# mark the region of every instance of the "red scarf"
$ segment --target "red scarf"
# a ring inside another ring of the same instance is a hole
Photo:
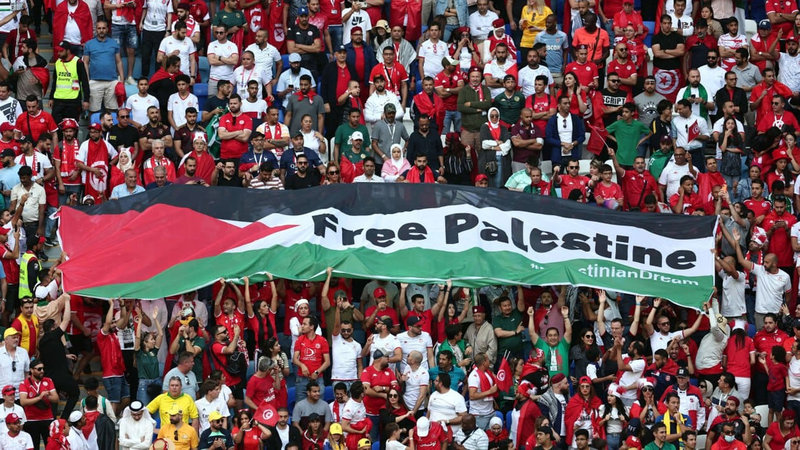
[[[275,133],[274,137],[270,129],[270,125],[268,123],[264,130],[264,135],[265,139],[271,139],[280,140],[282,136],[281,129],[281,124],[276,122],[275,127]]]
[[[591,419],[592,425],[592,436],[589,438],[598,437],[604,437],[604,427],[599,425],[600,418],[597,410],[603,403],[597,396],[593,395],[587,400],[580,395],[575,395],[569,401],[566,408],[564,418],[567,444],[572,444],[575,426],[580,417],[583,412],[587,413]]]
[[[477,94],[479,99],[479,101],[483,102],[484,100],[484,94],[482,90],[482,86],[480,83],[477,87],[473,87],[473,88]]]
[[[306,95],[303,94],[301,90],[296,93],[298,100],[298,101],[302,101],[304,98],[308,98],[310,104],[313,104],[313,97],[315,96],[315,92],[313,90],[309,90],[308,94]]]
[[[177,75],[181,74],[183,72],[178,71],[175,73],[171,74],[161,67],[154,73],[149,82],[151,84],[164,79],[171,79],[173,82]]]
[[[475,370],[477,371],[480,383],[480,391],[485,392],[489,390],[492,386],[496,384],[496,378],[494,374],[490,371],[483,371],[476,368]],[[494,397],[499,397],[499,389],[491,396]]]
[[[60,154],[60,161],[61,163],[60,168],[62,177],[68,177],[72,171],[76,168],[75,162],[79,149],[79,145],[77,139],[74,139],[70,142],[62,141],[62,146]]]
[[[350,449],[354,448],[358,448],[358,441],[363,438],[369,436],[369,433],[372,427],[372,421],[368,419],[358,422],[352,422],[348,425],[354,429],[364,429],[365,433],[361,434],[357,433],[348,433],[346,439],[347,448]]]
[[[426,114],[436,121],[439,130],[441,130],[443,126],[444,116],[444,105],[441,99],[438,95],[433,94],[431,98],[426,92],[421,92],[414,97],[414,103],[422,114]]]
[[[420,183],[420,174],[419,170],[415,165],[409,170],[407,174],[406,181],[410,183]],[[426,166],[424,173],[424,181],[421,182],[427,184],[431,183],[435,183],[432,170]]]
[[[490,132],[492,136],[495,141],[500,141],[501,129],[499,122],[497,124],[493,124],[491,121],[487,121],[488,127]]]

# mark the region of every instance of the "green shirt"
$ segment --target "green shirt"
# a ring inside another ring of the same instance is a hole
[[[507,124],[510,127],[518,122],[521,111],[525,106],[525,97],[519,92],[515,92],[511,97],[507,97],[506,93],[504,92],[494,98],[493,106],[498,108],[500,116],[500,120]]]
[[[220,25],[224,25],[227,29],[235,26],[242,27],[246,22],[245,17],[242,11],[237,10],[232,12],[228,12],[223,9],[218,11],[215,15],[212,21],[212,25],[216,26]]]
[[[342,156],[347,156],[354,165],[360,162],[362,158],[370,155],[370,153],[368,149],[371,144],[369,132],[367,128],[363,125],[359,124],[356,128],[352,128],[348,123],[342,123],[337,129],[335,133],[335,143],[339,145],[339,164]],[[363,141],[362,148],[360,155],[356,155],[351,151],[352,147],[350,140],[351,135],[357,131],[361,132],[363,136]],[[358,159],[353,160],[354,156]]]
[[[193,346],[199,347],[202,351],[197,354],[194,359],[195,364],[192,370],[195,374],[198,380],[203,380],[203,357],[204,351],[206,347],[206,343],[204,339],[200,336],[196,336],[193,340]],[[179,353],[186,349],[185,343],[185,339],[180,336],[178,345]]]
[[[536,342],[535,347],[543,350],[544,354],[544,360],[542,366],[548,369],[551,378],[558,373],[562,373],[566,376],[569,376],[569,342],[563,337],[555,347],[551,347],[544,338],[540,337]]]
[[[622,120],[618,120],[607,127],[608,133],[614,136],[617,141],[617,159],[620,165],[625,166],[632,166],[637,153],[638,142],[642,137],[650,132],[649,128],[637,120],[633,120],[630,124]]]
[[[676,448],[674,444],[667,442],[664,443],[662,447],[658,447],[654,441],[644,446],[643,450],[676,450]]]
[[[155,348],[148,351],[141,349],[136,353],[136,363],[138,371],[139,379],[155,379],[160,377],[161,375],[159,368],[158,354],[159,348]]]
[[[673,152],[671,150],[666,153],[662,152],[659,148],[652,153],[648,166],[651,173],[656,180],[658,180],[666,165],[672,156]]]
[[[505,187],[512,190],[516,189],[520,189],[524,190],[525,186],[530,186],[531,182],[531,179],[528,173],[527,169],[523,169],[513,173],[506,182]],[[542,180],[548,183],[549,178],[546,174],[542,173]]]
[[[522,320],[522,315],[518,309],[514,308],[509,316],[497,315],[493,317],[492,322],[493,328],[499,328],[505,331],[516,331]],[[497,339],[497,355],[502,355],[507,351],[514,355],[522,355],[522,335],[518,334],[513,336],[500,338]]]

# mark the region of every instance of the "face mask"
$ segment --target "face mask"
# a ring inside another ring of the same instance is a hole
[[[724,438],[726,442],[730,443],[734,441],[735,440],[735,436],[733,435],[725,435]]]

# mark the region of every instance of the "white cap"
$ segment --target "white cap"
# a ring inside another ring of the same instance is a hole
[[[289,56],[289,62],[301,62],[302,58],[301,57],[298,53],[291,53]]]
[[[416,430],[415,434],[421,437],[425,437],[429,434],[430,428],[430,420],[426,417],[421,417],[417,422]]]
[[[67,420],[71,423],[75,423],[79,421],[80,421],[83,416],[82,412],[78,410],[71,412]]]
[[[43,285],[40,285],[35,288],[35,297],[38,299],[45,299],[49,297],[49,293],[50,293],[47,287]]]
[[[295,302],[295,311],[299,306],[304,304],[308,306],[309,304],[308,300],[306,299],[300,299]]]
[[[737,319],[734,321],[733,330],[739,329],[744,330],[745,330],[745,321],[741,319]]]
[[[363,140],[363,134],[359,131],[355,131],[351,136],[351,141],[360,140],[364,141]]]
[[[502,426],[502,421],[499,417],[495,416],[493,417],[492,417],[489,423],[489,426],[490,428],[494,426],[494,425],[498,425]]]

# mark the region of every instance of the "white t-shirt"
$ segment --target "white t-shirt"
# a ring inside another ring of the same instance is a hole
[[[147,0],[143,6],[145,10],[145,16],[143,22],[143,29],[147,31],[166,31],[167,27],[166,18],[167,14],[171,11],[172,3],[170,0]]]
[[[195,401],[195,403],[199,416],[199,433],[201,433],[210,427],[209,418],[210,413],[217,410],[224,417],[230,417],[230,411],[221,394],[217,398],[210,402],[205,397],[205,396]]]
[[[792,92],[800,91],[800,54],[791,57],[788,53],[780,53],[780,57],[778,61],[780,71],[778,79],[781,82],[787,85]]]
[[[386,441],[385,446],[386,450],[405,450],[407,447],[401,443],[395,440],[391,441]]]
[[[772,312],[779,311],[784,300],[784,293],[790,291],[791,287],[791,280],[788,274],[780,270],[776,274],[772,274],[766,271],[763,265],[758,264],[754,264],[751,273],[757,277],[758,283],[756,291],[755,308],[756,313],[764,314]]]
[[[241,65],[234,70],[232,75],[235,86],[235,91],[243,98],[248,98],[249,96],[247,92],[247,85],[250,80],[254,80],[258,81],[260,86],[262,86],[271,80],[265,77],[265,73],[257,66],[255,66],[251,69],[246,69]],[[262,99],[262,89],[259,89],[257,93],[257,98]]]
[[[509,57],[503,65],[499,65],[497,60],[493,59],[485,65],[483,73],[484,75],[488,74],[495,78],[502,80],[509,73],[506,71],[517,63]],[[502,85],[497,88],[490,88],[491,97],[494,98],[505,90]]]
[[[740,317],[746,313],[745,295],[746,275],[742,272],[738,270],[738,280],[721,270],[719,274],[723,281],[722,301],[720,305],[720,314],[727,318]]]
[[[519,70],[518,83],[519,88],[521,89],[523,94],[526,98],[535,94],[535,80],[537,76],[542,75],[546,76],[548,79],[544,92],[549,94],[549,86],[554,83],[551,72],[546,66],[540,65],[535,69],[530,68],[527,64],[526,66]]]
[[[411,351],[418,351],[421,353],[422,357],[421,367],[427,370],[430,367],[427,359],[427,348],[433,348],[432,340],[429,333],[423,331],[420,335],[413,337],[407,332],[403,332],[396,337],[399,342],[403,353],[400,370],[403,370],[407,364],[407,358]]]
[[[5,434],[8,430],[7,426],[5,422],[5,417],[14,412],[21,420],[23,425],[26,420],[26,416],[23,409],[20,405],[14,404],[11,408],[7,408],[0,402],[0,433]]]
[[[186,123],[185,112],[189,107],[193,107],[199,111],[200,110],[198,98],[193,94],[190,93],[183,99],[177,91],[169,97],[167,108],[172,112],[173,119],[175,126],[179,128]],[[174,133],[177,129],[171,131]]]
[[[677,193],[680,186],[680,179],[686,175],[690,175],[690,163],[687,163],[682,166],[678,166],[673,161],[669,161],[659,177],[658,184],[666,186],[666,199],[670,198],[672,195]]]
[[[332,342],[331,355],[333,356],[332,361],[331,376],[332,380],[357,380],[360,375],[357,370],[357,362],[362,349],[362,345],[353,339],[351,342],[346,341],[339,335],[332,335]]]
[[[406,406],[409,410],[413,409],[418,399],[421,386],[428,386],[430,381],[429,371],[421,366],[414,373],[409,366],[406,366],[404,370],[403,375],[407,377],[405,384],[405,389],[403,393],[403,400]]]
[[[372,335],[374,336],[373,341],[371,348],[372,352],[376,350],[381,350],[384,354],[388,355],[393,356],[396,348],[402,348],[398,338],[390,333],[385,338],[381,338],[378,334]],[[373,358],[371,353],[369,362],[370,366],[373,362]]]
[[[498,18],[497,14],[490,10],[487,10],[484,16],[478,11],[473,12],[468,18],[468,22],[470,30],[470,34],[473,39],[480,40],[484,40],[488,38],[489,33],[493,31],[494,28],[491,23]]]
[[[429,413],[429,417],[431,421],[447,421],[455,418],[458,414],[467,412],[466,404],[463,395],[451,389],[443,394],[437,391],[432,393],[429,399],[428,407]],[[461,429],[460,425],[451,425],[450,427],[453,433]]]
[[[357,423],[366,420],[367,415],[365,406],[364,406],[363,402],[354,401],[351,397],[347,402],[341,411],[341,419],[344,420],[344,419],[349,420],[350,423]],[[345,437],[347,434],[345,431]]]
[[[152,95],[148,94],[144,97],[141,97],[138,93],[126,99],[125,107],[131,111],[131,119],[139,124],[144,125],[149,122],[147,115],[147,109],[152,106],[160,108],[158,100]]]
[[[257,44],[253,43],[244,50],[251,51],[254,55],[255,65],[264,73],[267,80],[273,79],[273,65],[279,61],[281,61],[281,55],[275,47],[268,43],[263,50]]]
[[[417,55],[424,58],[423,76],[429,76],[434,78],[443,70],[442,59],[445,56],[449,56],[447,44],[440,40],[435,44],[430,40],[426,40],[421,44]]]
[[[213,41],[208,46],[207,54],[214,54],[221,58],[226,58],[239,53],[238,48],[233,42],[229,41],[222,43],[218,41]],[[225,64],[221,65],[210,65],[209,78],[212,80],[229,80],[233,73],[234,69],[234,65]]]
[[[76,20],[72,17],[77,8],[78,4],[74,5],[76,6],[67,5],[68,15],[63,39],[72,44],[77,45],[82,45],[82,39],[81,32]],[[6,32],[4,29],[0,28],[0,31]],[[11,22],[16,22],[16,20],[12,20]],[[7,24],[3,26],[9,25]],[[15,24],[14,28],[16,28]]]
[[[562,115],[557,113],[557,121],[562,121],[562,126],[558,126],[559,141],[564,142],[572,142],[573,138],[573,124],[571,115],[568,115],[565,119]]]
[[[28,450],[33,448],[33,443],[30,434],[24,431],[21,431],[17,436],[12,438],[7,432],[0,433],[0,447],[4,450]]]
[[[370,17],[363,8],[357,12],[354,12],[346,22],[343,22],[343,45],[350,43],[350,36],[352,28],[357,26],[361,28],[366,39],[367,32],[372,29],[372,23]],[[342,18],[353,9],[352,8],[347,8],[342,11]]]
[[[9,122],[14,125],[17,117],[21,115],[23,111],[20,102],[10,95],[6,100],[0,100],[0,113],[2,113],[2,117],[0,119],[0,123],[5,122]]]
[[[795,389],[800,387],[800,367],[800,361],[796,357],[792,357],[788,369],[788,373],[789,387]],[[800,392],[799,393],[787,395],[787,400],[791,400],[800,401]]]
[[[641,377],[646,366],[645,360],[641,358],[637,358],[639,359],[633,360],[628,363],[631,369],[630,371],[624,371],[620,378],[619,384],[622,386],[629,386],[634,384]],[[636,388],[631,390],[627,390],[622,394],[622,398],[629,399],[637,399],[637,392]],[[653,352],[655,352],[656,348],[653,348]]]
[[[490,414],[494,411],[493,402],[494,399],[491,395],[478,400],[470,400],[469,413],[478,416],[482,416]],[[468,388],[476,388],[478,392],[482,392],[481,387],[481,382],[478,369],[474,369],[468,376]]]
[[[255,117],[254,118],[261,120],[265,117],[267,109],[267,103],[263,99],[259,99],[255,102],[251,102],[246,98],[242,98],[241,111],[243,113],[254,113]]]
[[[29,166],[36,172],[32,179],[35,180],[44,177],[44,171],[53,167],[48,157],[38,151],[34,150],[34,155],[29,157],[21,154],[15,158],[15,164],[23,166]]]
[[[185,74],[190,75],[190,57],[196,52],[196,48],[193,42],[187,37],[180,41],[170,35],[162,40],[158,49],[159,53],[163,53],[168,56],[175,50],[179,51],[178,55],[181,61],[180,67],[180,71]]]
[[[677,337],[681,339],[683,338],[683,331],[681,330],[676,331],[665,334],[661,333],[657,328],[655,324],[656,330],[650,337],[650,342],[652,351],[655,352],[660,349],[666,350],[669,344],[673,339]]]
[[[674,12],[668,14],[672,20],[673,29],[677,31],[677,33],[685,38],[694,34],[694,25],[691,16],[687,16],[685,12],[683,16],[677,17]]]
[[[749,46],[748,40],[746,36],[740,34],[736,36],[731,36],[730,33],[725,33],[718,38],[718,46],[727,48],[733,50],[740,48],[748,48]],[[732,68],[735,64],[735,58],[726,58],[721,61],[723,68]],[[688,10],[686,14],[692,14]]]

